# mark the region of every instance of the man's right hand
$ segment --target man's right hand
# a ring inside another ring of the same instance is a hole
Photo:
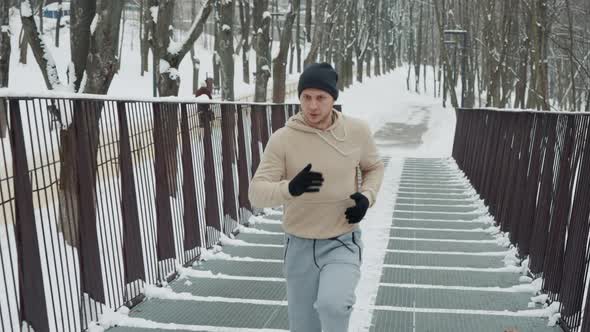
[[[301,171],[290,181],[289,186],[289,191],[292,196],[299,196],[306,192],[319,192],[320,188],[324,181],[322,173],[316,172],[311,171],[312,164],[309,164]]]

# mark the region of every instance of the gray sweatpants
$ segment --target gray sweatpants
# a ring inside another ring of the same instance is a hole
[[[327,332],[347,332],[353,305],[356,301],[355,290],[359,280],[362,251],[361,231],[358,229],[352,232],[330,239],[315,240],[302,238],[289,234],[285,236],[284,263],[284,272],[287,283],[288,311],[290,332]]]

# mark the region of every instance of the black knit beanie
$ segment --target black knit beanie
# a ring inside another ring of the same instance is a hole
[[[300,96],[303,90],[307,88],[314,88],[322,90],[328,93],[336,100],[339,92],[337,87],[338,75],[337,73],[330,64],[323,62],[325,63],[315,63],[308,65],[300,76],[298,86],[298,96]]]

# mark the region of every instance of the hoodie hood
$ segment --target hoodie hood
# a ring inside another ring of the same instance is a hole
[[[314,128],[307,124],[305,120],[302,111],[294,115],[288,120],[286,125],[288,128],[307,133],[317,135],[327,144],[344,156],[348,156],[353,152],[344,151],[337,146],[338,142],[345,142],[347,138],[347,134],[344,117],[341,113],[335,110],[332,110],[332,115],[334,118],[333,124],[325,130]]]

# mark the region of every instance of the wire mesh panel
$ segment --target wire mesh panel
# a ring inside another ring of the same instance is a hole
[[[549,294],[550,300],[561,302],[561,324],[570,329],[588,331],[590,327],[588,316],[589,306],[587,296],[588,279],[590,212],[590,177],[587,172],[590,168],[590,116],[586,113],[563,113],[458,109],[453,156],[480,194],[502,230],[510,232],[510,240],[516,246],[522,258],[529,256],[531,272],[543,278],[543,291]]]

